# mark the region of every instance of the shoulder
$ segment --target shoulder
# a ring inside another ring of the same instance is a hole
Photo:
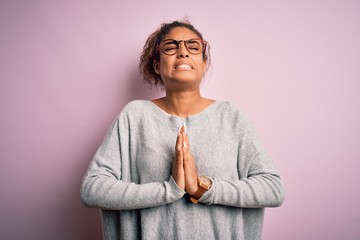
[[[135,100],[128,102],[124,107],[122,111],[122,112],[137,111],[137,110],[149,108],[152,103],[148,100]]]
[[[149,111],[153,108],[152,104],[153,105],[151,101],[145,100],[135,100],[128,102],[122,109],[119,114],[118,117],[132,116],[142,114],[147,111]]]
[[[246,113],[235,103],[227,101],[218,101],[219,103],[218,114],[220,114],[221,118],[226,119],[227,119],[228,123],[228,124],[232,125],[233,128],[239,128],[243,130],[245,130],[253,127]]]
[[[228,115],[229,117],[242,118],[246,118],[246,115],[237,104],[227,101],[217,101],[219,105],[218,109],[218,113],[220,113]]]
[[[116,118],[118,121],[126,123],[131,121],[134,124],[149,120],[156,112],[156,108],[154,107],[154,103],[148,100],[135,100],[128,102],[122,109]]]

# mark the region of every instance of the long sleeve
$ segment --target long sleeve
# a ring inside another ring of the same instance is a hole
[[[237,207],[250,208],[277,207],[281,205],[284,200],[284,190],[282,182],[273,162],[261,145],[255,130],[245,117],[243,117],[241,128],[240,140],[238,146],[238,160],[237,165],[238,175],[238,179],[225,180],[220,178],[213,178],[213,186],[199,201],[208,204],[217,204]]]
[[[261,146],[251,126],[238,108],[227,102],[215,102],[200,113],[184,118],[168,114],[150,101],[135,100],[127,104],[110,128],[92,160],[83,180],[81,191],[81,199],[86,206],[101,208],[104,239],[234,239],[249,240],[260,239],[264,213],[263,207],[279,206],[283,200],[283,187],[278,173],[272,161]],[[213,181],[213,186],[200,200],[203,204],[194,204],[184,197],[185,192],[179,188],[171,177],[171,172],[175,151],[175,146],[178,128],[186,122],[190,150],[196,162],[198,173],[210,176]]]
[[[121,120],[117,119],[113,123],[108,132],[101,145],[97,151],[84,177],[81,190],[81,199],[84,205],[88,207],[93,207],[105,209],[119,210],[138,209],[163,205],[174,202],[183,196],[185,192],[178,188],[171,176],[168,181],[160,182],[152,182],[144,184],[137,184],[133,182],[127,182],[122,180],[122,153],[126,154],[127,149],[121,149],[121,145],[120,134],[127,134],[127,128]],[[126,142],[124,146],[129,145]],[[126,147],[131,149],[131,146]],[[122,138],[127,139],[128,137]]]

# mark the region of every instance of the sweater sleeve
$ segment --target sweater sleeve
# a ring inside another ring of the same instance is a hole
[[[241,137],[238,148],[238,157],[237,162],[239,179],[235,180],[228,180],[216,178],[212,178],[213,184],[211,189],[203,195],[200,201],[209,205],[212,204],[217,204],[237,207],[248,208],[279,207],[284,200],[284,188],[278,172],[273,162],[261,145],[254,129],[247,121],[245,125],[245,130]]]
[[[81,190],[81,199],[84,206],[112,210],[126,210],[153,207],[171,203],[183,197],[184,193],[176,184],[171,176],[168,181],[160,182],[154,182],[143,184],[137,184],[133,182],[127,182],[122,180],[121,149],[120,135],[122,134],[121,130],[127,131],[122,124],[121,128],[119,118],[113,122],[101,145],[92,160],[83,180]]]

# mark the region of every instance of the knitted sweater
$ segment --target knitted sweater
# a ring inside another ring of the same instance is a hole
[[[128,103],[112,124],[89,166],[82,184],[81,197],[83,204],[88,207],[101,208],[104,239],[246,239],[251,240],[260,239],[264,212],[264,207],[279,207],[285,198],[281,180],[273,163],[260,144],[253,128],[242,112],[230,103],[217,101],[198,114],[183,118],[166,113],[151,101],[137,100]],[[185,121],[191,150],[196,163],[199,175],[204,174],[212,179],[213,185],[200,199],[198,204],[191,203],[186,193],[177,186],[171,175],[172,163],[175,152],[175,145],[178,129]]]

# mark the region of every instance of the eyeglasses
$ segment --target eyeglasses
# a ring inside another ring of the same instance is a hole
[[[199,54],[204,52],[206,48],[206,41],[200,40],[202,39],[198,39],[194,38],[196,39],[183,40],[179,40],[179,41],[172,39],[166,39],[162,41],[159,45],[160,50],[165,54],[168,55],[173,55],[178,53],[180,49],[180,43],[183,42],[188,52],[195,55]]]

